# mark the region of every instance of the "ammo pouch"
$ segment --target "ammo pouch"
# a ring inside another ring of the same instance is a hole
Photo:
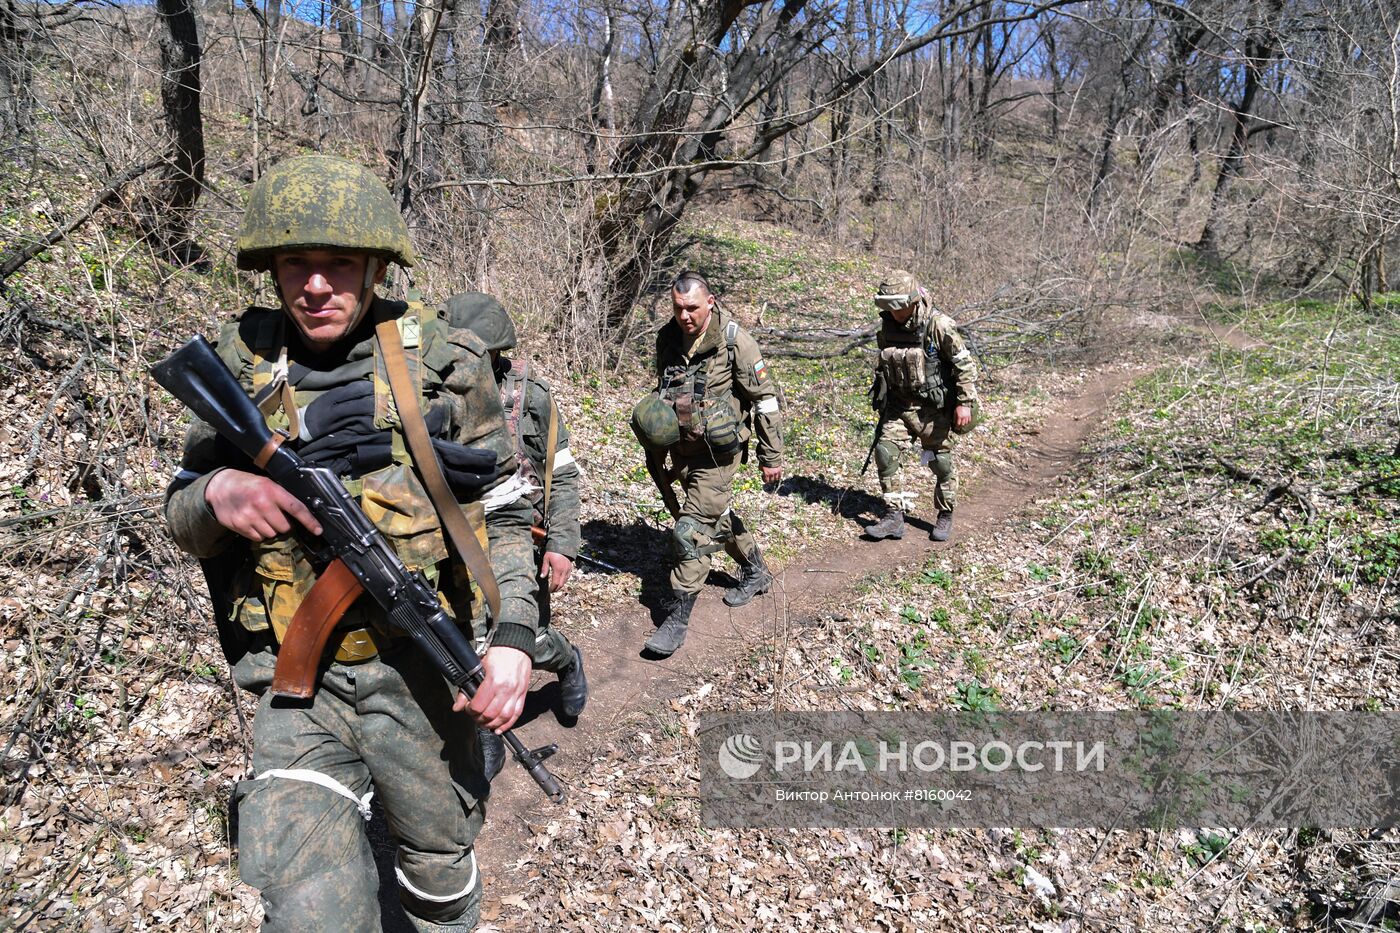
[[[880,351],[879,370],[883,376],[888,392],[894,396],[906,398],[925,396],[927,385],[924,349],[917,347],[888,347]]]

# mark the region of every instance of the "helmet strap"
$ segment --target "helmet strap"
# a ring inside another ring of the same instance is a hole
[[[362,320],[370,305],[380,261],[379,257],[370,255],[367,259],[362,289],[355,310],[351,324],[347,329],[347,334],[352,333]]]

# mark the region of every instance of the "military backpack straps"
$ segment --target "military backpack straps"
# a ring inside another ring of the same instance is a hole
[[[397,320],[390,312],[387,303],[376,302],[374,306],[376,319],[376,335],[382,351],[393,397],[414,463],[453,548],[486,598],[494,621],[500,622],[501,600],[498,584],[486,553],[447,483],[426,427],[418,397],[418,392],[409,373]]]
[[[557,407],[551,395],[549,399],[549,407],[544,458],[540,471],[536,471],[525,446],[521,425],[528,403],[529,381],[529,363],[523,360],[518,371],[513,360],[502,387],[502,402],[514,442],[518,466],[532,474],[542,472],[543,476],[538,476],[542,490],[540,510],[542,516],[547,522],[551,489],[559,438],[559,417]]]

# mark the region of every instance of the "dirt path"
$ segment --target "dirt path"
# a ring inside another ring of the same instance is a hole
[[[868,577],[922,564],[931,551],[975,548],[982,537],[993,534],[1076,463],[1088,434],[1101,420],[1110,400],[1143,371],[1117,370],[1092,374],[1073,396],[1059,401],[1009,466],[987,471],[971,485],[958,509],[954,539],[946,545],[933,545],[927,538],[928,523],[915,517],[902,541],[868,542],[859,539],[861,527],[852,522],[849,536],[782,568],[772,593],[737,611],[722,604],[720,587],[708,586],[695,608],[685,646],[665,661],[643,660],[639,651],[653,628],[648,612],[639,607],[624,610],[577,640],[586,657],[590,683],[589,707],[576,726],[566,729],[547,712],[525,725],[520,735],[533,746],[557,741],[564,751],[549,764],[566,784],[590,766],[589,749],[603,746],[631,712],[655,706],[694,687],[711,670],[717,669],[773,637],[775,630],[838,602]],[[487,828],[478,842],[479,863],[485,871],[487,903],[520,888],[524,879],[512,876],[510,867],[531,835],[529,824],[543,825],[558,814],[519,767],[511,763],[493,785]],[[554,687],[549,683],[536,694],[546,704],[553,698]]]

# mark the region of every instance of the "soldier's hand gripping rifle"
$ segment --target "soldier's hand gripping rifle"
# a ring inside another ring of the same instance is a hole
[[[341,612],[364,591],[384,610],[389,624],[409,636],[453,686],[473,697],[484,676],[481,659],[450,617],[441,608],[436,592],[419,572],[410,571],[331,470],[309,464],[282,443],[284,436],[270,430],[261,414],[206,340],[198,335],[150,370],[156,381],[253,461],[253,465],[305,504],[323,528],[319,541],[305,536],[314,563],[330,562],[320,575],[345,577],[334,598]],[[289,636],[279,653],[278,674],[282,674],[283,660],[296,661],[297,671],[287,678],[275,677],[273,690],[284,695],[309,697],[324,642],[334,622],[296,647]],[[527,749],[510,729],[501,734],[514,756],[553,802],[562,802],[565,792],[542,762],[558,750],[553,744],[534,750]]]
[[[580,551],[576,556],[578,562],[590,564],[598,568],[616,573],[624,573],[620,568],[608,562]],[[538,525],[532,525],[531,530],[533,540],[537,546],[544,546],[548,536],[548,530]]]

